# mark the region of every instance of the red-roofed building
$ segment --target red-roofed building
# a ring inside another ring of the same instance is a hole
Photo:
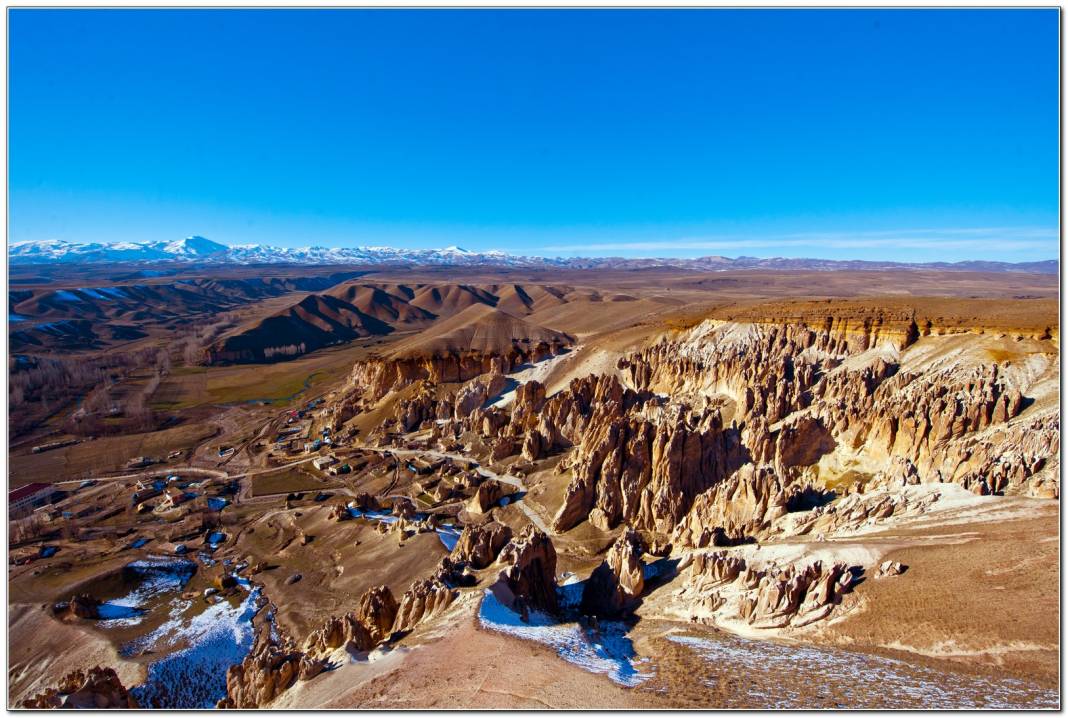
[[[50,500],[55,491],[54,484],[35,482],[9,491],[9,517],[13,517],[46,503]]]

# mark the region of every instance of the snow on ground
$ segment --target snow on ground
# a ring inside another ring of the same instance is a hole
[[[543,613],[531,611],[528,622],[523,622],[520,616],[505,606],[487,588],[479,610],[479,622],[485,628],[501,632],[521,639],[535,641],[554,649],[561,658],[590,672],[604,674],[620,685],[635,686],[650,678],[651,674],[641,672],[638,667],[649,659],[636,659],[631,641],[626,635],[626,626],[622,622],[602,621],[598,631],[586,629],[575,623],[559,623]]]
[[[129,299],[128,295],[126,295],[124,287],[101,287],[96,289],[97,292],[104,294],[114,299]]]
[[[207,499],[208,507],[214,511],[220,511],[230,503],[229,499],[218,497],[211,497]]]
[[[519,385],[531,381],[537,381],[544,383],[548,376],[557,365],[575,356],[575,352],[582,346],[580,345],[562,353],[547,358],[535,363],[522,365],[515,371],[506,376],[514,382],[509,390],[504,392],[495,400],[489,404],[494,407],[504,407],[510,404],[514,398],[515,392]]]
[[[902,709],[907,708],[948,709],[975,708],[1001,709],[1016,708],[1054,708],[1058,706],[1058,692],[1012,678],[994,679],[951,673],[881,657],[835,649],[810,647],[747,639],[725,635],[714,639],[674,634],[668,639],[690,649],[708,662],[708,674],[699,677],[709,686],[716,687],[724,676],[746,675],[749,706],[779,709],[810,708],[813,695],[834,696],[846,708]]]
[[[124,596],[106,601],[99,606],[98,610],[101,620],[97,626],[105,629],[123,626],[131,626],[140,623],[149,603],[163,594],[181,589],[193,574],[195,567],[191,562],[163,560],[152,558],[134,562],[125,567],[124,571],[134,573],[139,579],[136,586]]]
[[[213,708],[226,692],[226,674],[229,667],[241,662],[251,648],[254,638],[252,620],[256,612],[259,589],[255,587],[234,604],[224,600],[210,606],[190,618],[186,616],[190,601],[173,600],[169,619],[157,629],[126,647],[124,651],[149,649],[156,653],[180,646],[186,646],[149,665],[145,683],[130,690],[143,707],[164,708]],[[247,588],[247,582],[238,584]]]
[[[399,519],[389,511],[362,510],[349,505],[348,511],[352,518],[365,518],[369,520],[374,520],[388,524],[393,524]]]
[[[380,522],[388,525],[397,522],[398,518],[389,511],[362,510],[349,505],[348,512],[352,518],[363,518]],[[451,552],[454,548],[462,531],[455,526],[447,524],[437,527],[436,532],[444,547]],[[425,519],[425,514],[416,514],[416,518],[420,520]]]
[[[446,549],[450,552],[455,548],[462,531],[451,525],[442,525],[436,529],[437,535]]]

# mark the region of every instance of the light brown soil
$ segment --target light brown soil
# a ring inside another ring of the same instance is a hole
[[[1055,687],[1058,674],[1059,630],[1059,586],[1058,515],[1056,502],[1032,500],[1031,517],[1008,520],[978,521],[962,525],[936,526],[884,532],[888,540],[903,546],[887,552],[886,558],[910,566],[903,576],[879,580],[867,580],[856,589],[868,608],[825,630],[827,639],[861,648],[897,648],[998,675],[1011,674]]]
[[[265,586],[265,594],[278,609],[277,618],[280,628],[299,642],[331,616],[354,610],[363,592],[374,586],[386,584],[398,600],[414,581],[427,577],[447,552],[435,533],[418,534],[401,542],[397,534],[379,534],[372,523],[363,519],[332,522],[327,519],[328,506],[321,504],[284,511],[280,499],[278,511],[270,511],[243,530],[227,553],[236,557],[253,556],[268,563],[269,569],[254,577]],[[300,527],[311,540],[305,545],[300,544],[295,527]],[[286,584],[287,579],[298,573],[303,577],[298,583]]]
[[[71,671],[102,665],[114,668],[125,686],[131,686],[143,682],[145,675],[144,667],[137,663],[121,659],[112,643],[107,639],[84,626],[64,624],[54,619],[39,605],[9,604],[8,631],[8,707],[15,707],[23,700],[33,696],[51,686],[60,677]]]
[[[477,627],[475,618],[470,615],[446,627],[440,635],[407,653],[396,669],[362,683],[358,667],[340,669],[349,672],[344,679],[350,686],[331,697],[322,707],[334,708],[538,709],[643,708],[670,707],[670,698],[618,686],[605,676],[587,672],[560,659],[554,652],[539,644],[520,640]],[[306,690],[310,693],[314,688],[314,680]]]

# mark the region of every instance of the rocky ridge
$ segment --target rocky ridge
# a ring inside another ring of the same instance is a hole
[[[78,670],[72,671],[62,678],[56,686],[22,702],[20,707],[27,709],[86,709],[93,710],[122,708],[127,709],[135,709],[139,707],[137,701],[130,695],[113,669],[109,667],[94,666],[87,671]]]

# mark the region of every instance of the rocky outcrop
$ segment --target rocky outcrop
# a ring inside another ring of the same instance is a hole
[[[350,504],[355,508],[365,511],[376,511],[382,508],[380,503],[374,495],[366,492],[360,492]]]
[[[981,349],[953,353],[940,361],[927,361],[923,353],[902,367],[899,351],[930,331],[930,326],[918,327],[907,316],[854,307],[855,318],[832,315],[823,320],[816,316],[741,323],[710,320],[622,359],[620,366],[638,390],[655,390],[693,399],[710,394],[730,397],[754,463],[770,463],[788,482],[800,477],[800,471],[835,450],[858,455],[866,465],[878,465],[894,457],[911,462],[916,474],[899,478],[957,482],[978,493],[1030,492],[1031,479],[1058,455],[1059,432],[1023,432],[1015,420],[1027,405],[1021,386],[1043,373],[1046,354],[1034,353],[1026,369],[1008,369]],[[1047,411],[1033,418],[1032,423],[1048,425],[1055,421],[1055,412]],[[1044,477],[1036,482],[1044,496],[1053,493]],[[1030,446],[1016,453],[1014,436]],[[1004,426],[1001,436],[989,430]]]
[[[690,508],[695,497],[733,472],[744,460],[739,434],[734,428],[724,428],[719,410],[711,409],[693,414],[678,406],[672,406],[651,418],[636,414],[624,415],[620,404],[610,402],[595,408],[571,462],[573,476],[554,522],[554,530],[566,531],[588,517],[595,527],[607,530],[626,522],[640,529],[669,533]]]
[[[621,367],[638,389],[670,390],[678,393],[713,392],[727,395],[735,400],[741,419],[762,416],[771,424],[808,405],[808,393],[818,377],[819,353],[839,355],[850,352],[851,339],[858,351],[862,342],[841,331],[816,331],[802,324],[735,325],[715,320],[708,320],[676,337],[665,340],[621,360]]]
[[[461,387],[455,398],[453,415],[456,420],[461,420],[470,415],[477,409],[481,408],[486,402],[502,393],[508,383],[505,377],[497,372],[473,380]]]
[[[911,486],[895,491],[882,490],[851,494],[837,501],[819,506],[809,511],[793,513],[777,525],[778,533],[789,536],[831,534],[848,534],[892,517],[908,517],[923,514],[940,498],[941,493],[928,486]]]
[[[412,500],[406,497],[398,497],[393,500],[391,511],[393,515],[401,519],[410,520],[414,518],[417,512],[416,507]]]
[[[899,562],[888,560],[881,563],[873,578],[878,579],[902,575],[907,570],[907,566]]]
[[[921,477],[917,468],[909,459],[899,456],[891,456],[884,469],[876,474],[864,488],[869,489],[880,487],[887,488],[921,484]]]
[[[498,481],[490,479],[481,483],[476,490],[474,495],[465,506],[467,511],[474,514],[483,514],[499,504],[502,498],[512,493],[512,488]]]
[[[818,561],[803,568],[789,566],[784,569],[772,568],[766,571],[756,589],[742,600],[739,615],[756,628],[779,628],[787,625],[802,626],[827,617],[833,609],[836,597],[852,588],[852,575],[844,563],[834,563],[827,566]]]
[[[312,655],[321,655],[328,654],[341,647],[350,647],[359,651],[367,651],[389,637],[399,609],[398,603],[387,586],[377,586],[369,589],[362,595],[357,610],[344,615],[331,617],[318,629],[310,634],[305,643],[306,651]]]
[[[414,628],[418,623],[443,611],[450,606],[457,596],[457,591],[435,577],[414,582],[401,598],[393,628],[394,631],[408,631]]]
[[[631,611],[637,604],[644,588],[644,564],[641,559],[644,548],[640,535],[628,527],[611,546],[605,559],[592,573],[584,588],[581,605],[584,613],[602,616],[617,616]]]
[[[330,507],[327,516],[328,520],[338,522],[344,521],[351,518],[350,512],[347,506],[343,504],[335,504]]]
[[[514,346],[498,354],[487,354],[479,352],[449,352],[443,355],[388,357],[373,359],[356,363],[349,380],[349,387],[355,389],[365,401],[376,401],[391,391],[398,390],[420,380],[434,384],[466,382],[484,374],[509,374],[522,364],[536,362],[562,352],[569,342],[561,338],[550,342],[545,341],[529,346]]]
[[[357,613],[357,617],[360,622],[368,631],[373,641],[380,642],[388,637],[400,607],[387,586],[378,586],[367,590],[361,598]]]
[[[512,539],[512,529],[506,525],[495,522],[490,522],[480,525],[466,524],[451,554],[451,558],[465,563],[475,569],[482,569],[487,567],[495,561],[503,548]]]
[[[129,693],[114,670],[109,667],[94,666],[87,671],[78,670],[72,671],[62,678],[56,686],[22,702],[19,707],[29,709],[87,709],[91,710],[108,709],[135,709],[139,707],[135,699]]]
[[[434,385],[424,380],[419,380],[416,384],[413,392],[406,400],[398,403],[395,414],[399,429],[404,432],[414,431],[422,427],[424,423],[447,417],[448,401],[439,401],[436,397],[436,391]]]
[[[468,571],[468,565],[466,561],[454,559],[448,556],[441,559],[437,568],[431,577],[441,583],[451,588],[475,586],[478,582],[478,578]]]
[[[499,557],[499,562],[505,566],[500,577],[517,601],[525,608],[554,613],[558,610],[556,575],[557,554],[551,539],[533,525],[529,525],[506,545]]]
[[[727,479],[697,497],[688,513],[674,530],[673,544],[696,548],[733,545],[749,539],[759,539],[767,535],[775,521],[786,514],[792,497],[802,490],[797,486],[786,486],[773,468],[767,465],[757,466],[748,463]]]
[[[820,418],[805,414],[787,422],[775,433],[774,448],[774,464],[778,472],[783,474],[793,467],[804,467],[817,463],[822,456],[834,450],[837,443]]]
[[[302,652],[285,650],[265,640],[258,640],[249,654],[240,664],[228,668],[226,679],[227,695],[218,703],[217,708],[244,709],[265,707],[293,685],[298,680],[308,680],[322,671],[324,667],[323,662]]]
[[[546,456],[549,452],[550,442],[537,430],[532,430],[525,437],[522,444],[521,455],[524,460],[529,461],[536,461]]]
[[[53,614],[61,620],[88,619],[94,620],[99,618],[99,608],[101,602],[89,594],[79,594],[71,597],[70,601],[58,603],[53,606]]]
[[[687,583],[681,592],[687,599],[694,619],[743,622],[755,628],[765,629],[804,626],[829,617],[853,585],[853,575],[845,563],[837,562],[827,564],[817,561],[804,565],[778,565],[774,562],[761,565],[749,565],[743,558],[724,552],[694,554]]]
[[[536,417],[540,412],[546,400],[546,387],[541,383],[536,380],[525,382],[517,387],[512,404],[511,422],[517,426],[521,425],[526,419]]]
[[[508,429],[518,442],[525,442],[528,435],[537,433],[537,447],[532,445],[527,451],[538,450],[542,456],[575,446],[580,441],[590,422],[595,408],[610,405],[617,416],[622,416],[643,405],[652,395],[641,395],[623,386],[615,375],[590,375],[585,377],[573,379],[565,389],[546,399],[545,387],[536,381],[528,382],[517,388]]]

